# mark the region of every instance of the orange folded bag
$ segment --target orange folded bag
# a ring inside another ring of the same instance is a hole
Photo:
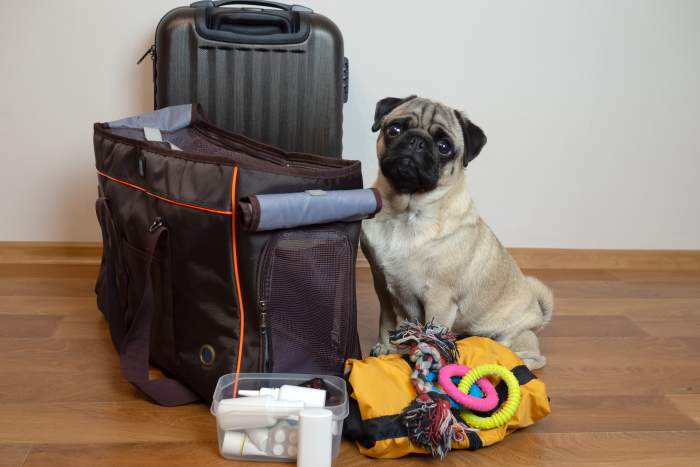
[[[411,382],[412,367],[403,356],[395,354],[376,357],[369,357],[362,360],[350,359],[345,363],[351,395],[351,412],[343,434],[355,441],[361,453],[373,458],[398,458],[412,453],[429,454],[429,450],[410,441],[401,413],[418,395]],[[460,442],[452,441],[452,449],[474,450],[497,443],[516,430],[530,426],[550,413],[550,406],[545,384],[529,371],[520,358],[508,348],[488,338],[470,337],[457,342],[459,357],[457,363],[473,368],[484,364],[497,364],[511,370],[520,385],[521,400],[516,412],[506,425],[491,429],[467,432],[467,436]],[[502,404],[508,392],[505,383],[497,377],[489,377],[496,387]]]

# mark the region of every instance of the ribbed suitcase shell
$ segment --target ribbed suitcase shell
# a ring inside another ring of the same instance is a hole
[[[324,16],[308,11],[298,11],[300,23],[308,25],[308,37],[298,43],[262,44],[221,41],[203,37],[196,21],[197,15],[204,15],[207,7],[195,6],[177,8],[166,14],[157,26],[154,60],[155,108],[190,103],[200,103],[209,119],[218,126],[289,151],[320,154],[335,157],[342,156],[342,108],[347,96],[347,64],[343,54],[343,40],[339,30],[334,23]],[[243,10],[220,7],[215,10]]]

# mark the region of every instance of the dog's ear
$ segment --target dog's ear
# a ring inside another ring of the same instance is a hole
[[[487,141],[486,136],[482,129],[470,121],[462,112],[455,110],[454,112],[456,117],[459,122],[463,132],[463,136],[465,147],[463,159],[464,168],[480,153]]]
[[[374,122],[372,128],[372,132],[376,132],[380,129],[383,118],[394,109],[400,105],[417,97],[415,94],[404,98],[386,97],[377,102],[375,111]]]

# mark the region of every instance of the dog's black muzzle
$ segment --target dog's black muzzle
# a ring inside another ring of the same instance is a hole
[[[430,191],[436,187],[439,179],[439,170],[433,142],[429,135],[427,136],[420,130],[413,129],[408,131],[390,144],[385,151],[385,155],[380,162],[380,168],[385,177],[391,182],[397,192],[407,194]]]

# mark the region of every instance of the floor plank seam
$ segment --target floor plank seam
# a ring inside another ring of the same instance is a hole
[[[26,453],[25,454],[23,459],[20,465],[20,467],[23,467],[27,461],[30,455],[34,448],[34,446],[30,446]]]

